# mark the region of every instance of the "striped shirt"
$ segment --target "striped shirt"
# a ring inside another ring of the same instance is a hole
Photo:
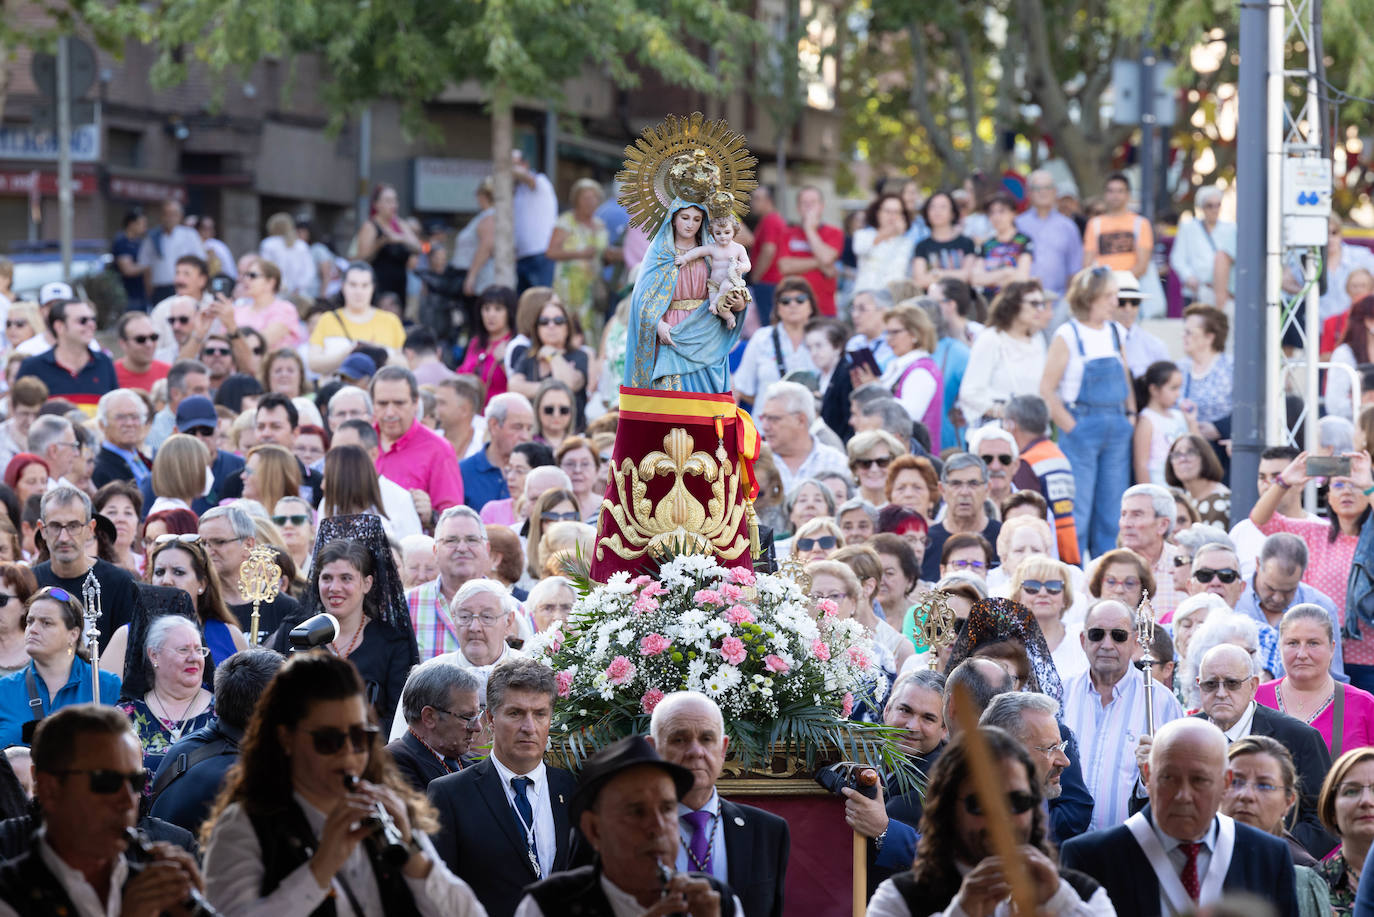
[[[1121,825],[1129,815],[1128,804],[1138,778],[1134,751],[1145,726],[1145,691],[1142,673],[1132,665],[1112,689],[1112,698],[1105,707],[1088,670],[1071,678],[1064,685],[1064,722],[1078,738],[1084,781],[1095,802],[1090,828],[1097,830]],[[1154,691],[1154,727],[1184,716],[1173,694],[1161,686]]]
[[[440,579],[436,579],[407,590],[406,595],[409,613],[415,633],[421,661],[449,652],[458,652],[460,648],[458,629],[449,614],[448,603],[444,598],[440,586]]]

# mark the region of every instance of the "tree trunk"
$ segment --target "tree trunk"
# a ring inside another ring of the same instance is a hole
[[[493,179],[494,205],[494,284],[516,288],[513,212],[512,140],[513,136],[513,97],[509,91],[498,86],[493,93],[491,105]]]

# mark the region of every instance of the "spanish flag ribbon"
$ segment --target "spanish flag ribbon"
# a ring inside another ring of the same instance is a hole
[[[745,479],[747,499],[752,500],[757,496],[758,486],[753,467],[761,449],[762,439],[749,413],[738,406],[730,394],[682,392],[635,388],[620,386],[620,418],[672,424],[713,426],[722,439],[724,425],[733,425],[741,470]]]

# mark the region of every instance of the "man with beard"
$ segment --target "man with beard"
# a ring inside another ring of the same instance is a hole
[[[945,460],[941,476],[941,493],[946,505],[946,513],[944,519],[930,526],[921,579],[933,582],[940,580],[939,566],[944,543],[952,535],[962,533],[981,534],[991,546],[996,544],[1001,525],[997,520],[988,517],[985,507],[989,490],[988,468],[978,456],[968,453],[956,453]],[[998,561],[994,551],[993,565]]]
[[[1041,785],[1043,797],[1048,801],[1059,797],[1062,791],[1061,778],[1070,761],[1065,752],[1070,742],[1061,739],[1056,717],[1060,706],[1053,698],[1037,693],[1018,692],[999,695],[988,705],[980,719],[980,725],[1001,728],[1018,740],[1030,752],[1036,779]]]
[[[917,917],[940,912],[1003,917],[1012,913],[1002,858],[995,855],[988,837],[988,819],[977,796],[970,760],[968,734],[952,740],[932,770],[914,868],[883,882],[868,904],[868,917]],[[980,727],[978,732],[986,742],[1001,787],[1006,789],[1012,832],[1040,915],[1111,914],[1113,904],[1098,883],[1084,874],[1056,867],[1047,839],[1041,780],[1028,752],[1006,732],[994,727]]]

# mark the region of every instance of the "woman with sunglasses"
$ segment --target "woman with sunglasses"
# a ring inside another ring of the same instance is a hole
[[[1374,745],[1374,696],[1351,684],[1336,681],[1330,671],[1334,650],[1334,635],[1329,616],[1319,605],[1299,604],[1285,612],[1279,626],[1279,640],[1285,674],[1281,678],[1260,684],[1255,693],[1255,702],[1298,718],[1320,732],[1335,758],[1345,751]],[[1347,644],[1342,647],[1344,653],[1350,652]]]
[[[30,302],[13,303],[9,308],[6,319],[5,336],[10,350],[21,353],[33,354],[28,351],[18,349],[26,342],[38,336],[45,343],[40,334],[43,324],[38,306]]]
[[[818,372],[804,343],[807,323],[820,315],[811,285],[803,277],[784,277],[776,287],[772,323],[755,331],[748,341],[739,365],[733,374],[732,383],[737,401],[754,401],[773,383],[794,372],[803,371]]]
[[[532,585],[544,576],[542,559],[539,555],[539,547],[544,531],[553,524],[562,521],[581,521],[583,517],[577,497],[572,491],[559,488],[547,491],[533,501],[527,523],[526,544],[528,584]]]
[[[529,322],[520,329],[532,341],[514,367],[508,382],[508,388],[529,398],[536,398],[541,381],[552,378],[564,383],[574,394],[574,430],[583,427],[589,367],[588,355],[576,344],[582,333],[575,318],[557,296],[549,297],[538,312],[521,318]]]
[[[1250,514],[1250,520],[1265,536],[1281,531],[1298,535],[1308,544],[1309,559],[1303,581],[1328,595],[1336,606],[1341,624],[1342,651],[1346,673],[1355,687],[1374,692],[1374,622],[1360,607],[1346,608],[1347,582],[1361,534],[1370,519],[1370,494],[1374,484],[1369,453],[1346,453],[1350,461],[1350,475],[1330,479],[1326,500],[1331,523],[1289,518],[1276,511],[1286,491],[1303,487],[1311,479],[1306,473],[1307,452],[1302,452],[1275,478],[1275,484],[1259,497]]]
[[[799,527],[790,544],[791,555],[803,563],[808,563],[828,559],[836,550],[845,546],[844,538],[833,518],[827,515],[822,515],[810,519]]]
[[[1202,523],[1220,527],[1229,525],[1230,516],[1231,492],[1222,482],[1224,471],[1215,453],[1202,437],[1194,432],[1176,438],[1169,448],[1164,469],[1165,480],[1170,487],[1183,488],[1196,510]]]
[[[354,666],[323,651],[293,655],[270,682],[247,727],[239,761],[201,831],[207,899],[225,917],[266,917],[280,914],[335,913],[334,901],[349,901],[349,912],[360,917],[397,913],[420,914],[426,917],[474,917],[485,912],[468,886],[450,872],[427,837],[439,827],[433,809],[400,775],[383,748],[385,740],[368,708],[365,685]],[[378,806],[387,811],[410,855],[398,868],[382,857],[382,847],[370,839]]]
[[[885,697],[897,673],[897,664],[892,654],[881,641],[877,641],[875,632],[879,621],[870,604],[864,600],[862,587],[856,573],[846,564],[834,560],[820,559],[806,563],[805,572],[811,579],[810,598],[816,603],[812,610],[813,617],[819,618],[823,615],[819,603],[826,600],[835,604],[833,615],[836,621],[855,620],[863,626],[875,652],[875,661],[881,672],[876,682],[870,682],[870,687],[877,686],[875,697]],[[855,703],[850,719],[861,722],[881,722],[880,710],[872,710],[863,700]]]
[[[1015,396],[1037,393],[1047,356],[1043,335],[1052,315],[1052,306],[1038,280],[1010,282],[994,299],[990,308],[988,329],[974,341],[959,390],[958,403],[964,417],[975,427],[1002,417],[1007,403]]]
[[[297,496],[283,496],[276,504],[273,510],[272,520],[280,532],[284,546],[299,570],[307,572],[315,538],[314,511],[309,502]]]
[[[68,705],[92,702],[92,673],[87,646],[82,637],[84,630],[83,607],[75,597],[60,587],[45,587],[31,595],[25,606],[25,648],[30,661],[23,669],[0,678],[0,747],[26,743],[24,725]],[[114,705],[120,696],[121,680],[115,673],[100,671],[99,678],[101,704]]]
[[[125,698],[119,706],[131,721],[142,745],[145,768],[155,772],[168,749],[182,738],[206,725],[213,715],[213,695],[204,686],[205,657],[209,654],[196,623],[179,615],[169,614],[154,619],[148,629],[144,660],[148,668],[149,690],[142,697]]]
[[[1087,670],[1088,661],[1079,639],[1081,623],[1065,624],[1064,613],[1074,601],[1074,592],[1068,566],[1043,554],[1028,557],[1019,563],[1011,580],[1010,598],[1031,611],[1050,650],[1055,667],[1062,682]]]
[[[234,306],[234,319],[240,329],[252,328],[261,332],[270,350],[293,348],[304,342],[299,312],[293,304],[281,297],[282,275],[279,267],[265,258],[258,257],[251,260],[241,278],[246,284],[246,297]]]
[[[30,657],[27,651],[25,637],[25,605],[38,586],[32,570],[25,564],[6,562],[0,564],[0,676],[18,671],[28,665]]]
[[[534,442],[543,443],[556,452],[562,444],[572,433],[575,399],[572,390],[564,383],[553,377],[541,382],[533,399],[534,417]]]
[[[888,470],[894,460],[908,452],[908,447],[885,429],[857,432],[846,444],[850,470],[858,484],[858,496],[876,507],[880,507],[889,501],[886,489]]]

